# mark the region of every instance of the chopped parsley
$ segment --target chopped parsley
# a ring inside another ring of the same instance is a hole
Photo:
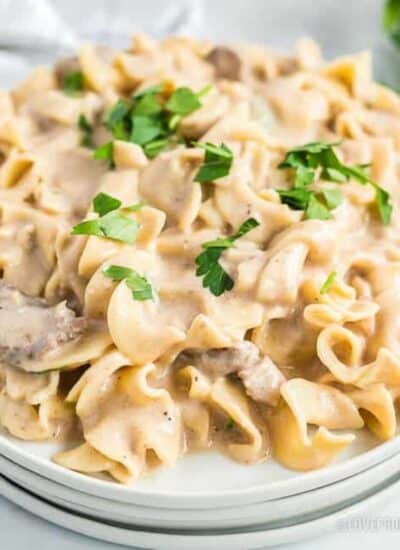
[[[111,265],[104,269],[103,270],[103,275],[115,281],[120,281],[124,280],[126,284],[131,291],[134,299],[140,301],[149,300],[153,299],[153,289],[151,283],[146,278],[142,276],[136,271],[128,267],[116,265]]]
[[[115,139],[131,142],[141,146],[148,157],[153,158],[170,144],[177,141],[177,127],[182,119],[202,106],[201,97],[210,89],[207,87],[197,93],[186,87],[177,88],[166,100],[163,85],[157,85],[138,92],[129,99],[119,99],[104,115],[103,123]],[[109,160],[112,159],[112,150],[109,154]],[[95,153],[95,158],[104,158],[104,156],[98,157]]]
[[[167,138],[160,138],[162,139],[155,140],[151,142],[144,145],[143,147],[144,153],[145,153],[147,157],[151,159],[155,157],[166,148],[169,143],[169,139]]]
[[[84,77],[82,71],[75,71],[65,75],[62,82],[62,90],[68,95],[75,95],[84,89]]]
[[[317,192],[302,186],[301,188],[294,188],[287,190],[277,190],[283,204],[286,204],[295,210],[303,210],[306,219],[319,219],[324,220],[332,218],[330,211],[337,207],[342,201],[342,195],[339,190],[333,189],[322,189]]]
[[[223,293],[232,289],[234,285],[234,281],[225,271],[218,261],[225,250],[234,246],[235,241],[259,225],[259,222],[253,218],[248,218],[240,227],[236,233],[228,237],[223,237],[203,243],[202,248],[205,250],[197,256],[195,261],[197,266],[196,275],[203,277],[203,287],[209,289],[214,296],[219,296]]]
[[[202,182],[211,182],[229,174],[233,160],[233,153],[223,142],[220,146],[209,143],[201,143],[197,142],[193,145],[203,148],[205,151],[204,161],[196,175],[193,181]]]
[[[110,167],[114,167],[113,152],[113,142],[111,141],[100,146],[96,149],[95,150],[93,154],[94,158],[98,159],[99,160],[107,160],[109,163]]]
[[[138,99],[146,95],[151,94],[158,94],[163,92],[164,88],[163,84],[158,84],[144,89],[133,94],[133,99]]]
[[[320,294],[325,294],[330,290],[334,283],[337,276],[337,272],[333,270],[327,277],[320,289]]]
[[[103,216],[114,210],[116,210],[120,208],[122,204],[120,200],[107,194],[103,192],[99,192],[95,197],[93,201],[93,209],[99,216]]]
[[[288,151],[283,161],[277,167],[281,169],[293,169],[295,175],[293,188],[288,190],[278,190],[282,203],[286,204],[293,209],[305,211],[305,219],[331,219],[330,211],[335,209],[342,201],[342,195],[338,189],[324,188],[316,190],[309,188],[315,180],[319,169],[321,179],[327,181],[341,184],[353,179],[362,184],[368,184],[372,186],[375,192],[375,202],[381,222],[386,225],[390,223],[392,208],[389,193],[371,180],[366,171],[368,165],[345,166],[338,158],[333,147],[338,143],[313,142]]]
[[[93,200],[93,209],[98,214],[97,218],[84,221],[74,226],[72,230],[72,235],[93,235],[112,239],[127,243],[132,243],[135,241],[140,225],[137,221],[125,215],[122,210],[134,211],[139,209],[144,204],[140,203],[123,208],[121,201],[105,193],[98,193]]]
[[[93,145],[92,137],[93,129],[92,125],[88,121],[84,114],[80,114],[78,120],[78,127],[81,133],[80,146],[91,148]]]

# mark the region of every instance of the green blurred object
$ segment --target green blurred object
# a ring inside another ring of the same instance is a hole
[[[396,46],[400,47],[400,0],[386,0],[383,8],[382,15],[382,22],[384,30]]]

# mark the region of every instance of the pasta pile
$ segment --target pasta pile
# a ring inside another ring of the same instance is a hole
[[[107,473],[122,483],[131,482],[159,463],[171,466],[187,451],[215,448],[240,462],[251,464],[273,457],[289,468],[304,471],[324,467],[352,443],[364,426],[382,441],[396,436],[396,403],[400,390],[400,246],[399,203],[400,99],[392,90],[373,82],[368,52],[325,63],[312,40],[300,40],[293,57],[278,55],[261,46],[243,45],[227,48],[183,38],[168,38],[157,43],[137,35],[128,50],[120,52],[93,45],[82,46],[77,57],[62,61],[53,68],[37,68],[16,90],[0,94],[0,265],[4,283],[21,291],[16,297],[19,319],[35,324],[20,296],[44,297],[46,307],[62,303],[85,319],[84,331],[70,340],[65,336],[39,359],[31,356],[18,365],[3,357],[0,367],[0,424],[13,436],[27,440],[64,440],[66,447],[53,460],[64,467],[89,474]]]

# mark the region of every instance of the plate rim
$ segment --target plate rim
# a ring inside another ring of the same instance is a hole
[[[399,473],[400,453],[372,468],[328,486],[294,496],[262,502],[246,506],[233,506],[228,509],[202,511],[194,510],[171,510],[134,506],[118,502],[113,502],[80,492],[56,483],[24,468],[5,458],[0,456],[0,466],[3,474],[7,479],[28,490],[32,494],[49,502],[75,512],[90,515],[100,520],[105,519],[125,525],[159,526],[164,527],[169,525],[179,529],[196,529],[221,528],[240,525],[247,526],[260,524],[262,517],[265,523],[267,515],[271,523],[276,523],[279,519],[271,519],[268,515],[271,506],[278,506],[280,515],[284,507],[290,504],[291,512],[283,517],[286,522],[299,516],[298,509],[310,514],[322,508],[328,510],[333,506],[343,505],[351,499],[360,500],[369,496],[366,492],[371,476],[373,477],[372,490],[376,489]],[[203,512],[208,512],[206,520]]]
[[[293,495],[327,485],[361,472],[391,457],[400,451],[400,435],[365,452],[337,464],[332,465],[324,469],[301,473],[294,478],[270,482],[250,487],[221,491],[208,490],[191,494],[175,491],[160,491],[144,490],[131,485],[122,485],[112,481],[103,480],[63,468],[47,459],[40,457],[18,447],[18,443],[3,433],[0,433],[0,454],[27,469],[63,485],[93,495],[112,500],[148,506],[175,508],[196,508],[194,509],[229,507],[234,501],[236,505],[253,503]]]

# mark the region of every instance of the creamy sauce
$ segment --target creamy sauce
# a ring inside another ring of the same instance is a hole
[[[308,470],[325,466],[366,427],[383,441],[396,433],[395,403],[400,391],[399,323],[398,318],[400,289],[399,154],[400,99],[395,93],[373,82],[367,53],[325,63],[313,41],[300,41],[293,57],[280,56],[260,46],[218,47],[188,39],[167,39],[157,43],[139,35],[125,52],[84,45],[77,58],[60,62],[54,69],[37,69],[17,90],[0,94],[0,272],[0,424],[16,437],[33,440],[56,439],[68,432],[72,448],[54,457],[58,464],[85,473],[106,472],[121,482],[131,482],[155,464],[172,465],[189,450],[216,448],[243,463],[254,463],[273,456],[289,468]],[[83,115],[90,126],[93,149],[114,139],[101,121],[114,102],[162,82],[166,95],[183,86],[198,92],[211,84],[199,107],[178,122],[177,139],[154,158],[147,158],[142,147],[129,141],[113,140],[113,167],[82,144],[78,118]],[[334,144],[339,160],[347,166],[370,164],[369,177],[390,194],[394,209],[390,224],[383,224],[376,207],[374,187],[351,177],[345,184],[327,183],[318,170],[313,189],[340,188],[343,201],[331,210],[329,219],[306,219],[304,212],[283,204],[277,191],[293,188],[294,170],[278,168],[289,149],[315,141]],[[85,219],[97,219],[91,202],[99,191],[113,196],[127,206],[144,200],[142,208],[124,214],[140,225],[135,242],[129,243],[95,235],[71,235],[72,226]],[[196,273],[196,260],[207,241],[230,236],[250,217],[259,224],[221,254],[220,264],[234,286],[217,297]],[[210,183],[200,184],[195,178],[206,157],[203,148],[188,146],[198,140],[229,147],[234,159],[227,174]],[[146,278],[154,292],[154,300],[135,300],[125,281],[115,282],[102,273],[112,265],[123,266]],[[62,90],[63,79],[72,71],[83,71],[84,90],[71,95]],[[333,271],[335,275],[325,293],[320,289]]]

